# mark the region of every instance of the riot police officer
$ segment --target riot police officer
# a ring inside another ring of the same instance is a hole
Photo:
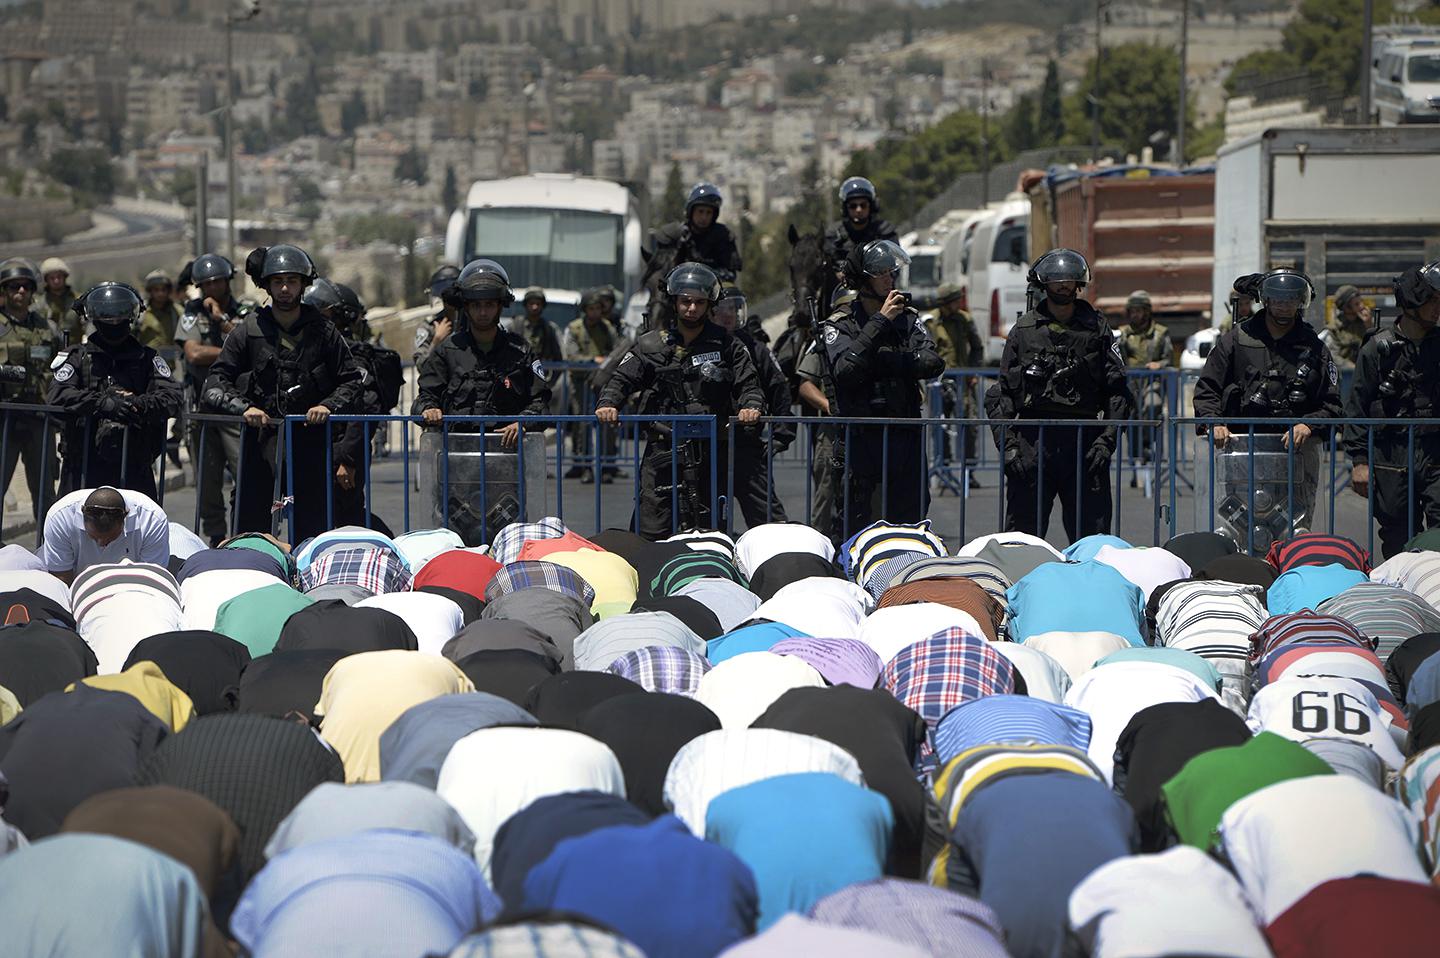
[[[436,347],[419,370],[418,394],[410,414],[422,417],[427,425],[439,425],[444,416],[536,416],[547,412],[551,396],[547,374],[521,338],[505,330],[500,321],[502,311],[515,302],[506,271],[496,262],[483,259],[468,264],[446,294],[447,302],[459,310],[459,328]],[[517,421],[499,429],[503,448],[517,448],[520,427]],[[455,430],[475,431],[477,425],[456,425]]]
[[[30,261],[14,257],[0,264],[0,381],[0,400],[39,405],[45,403],[51,363],[59,346],[58,336],[44,315],[32,307],[39,284],[39,271]],[[53,499],[58,467],[54,451],[56,426],[41,415],[19,412],[2,414],[8,419],[0,496],[8,489],[19,461],[23,458],[32,511],[37,522]]]
[[[640,393],[637,412],[642,415],[709,415],[717,417],[717,472],[727,470],[726,421],[735,414],[742,427],[756,424],[764,408],[764,398],[750,356],[740,341],[717,326],[710,316],[720,292],[718,277],[709,267],[694,262],[677,266],[666,278],[665,291],[675,311],[676,323],[670,330],[645,332],[615,368],[597,400],[596,418],[604,425],[618,422],[618,409],[632,393]],[[679,528],[714,528],[719,520],[711,512],[709,441],[676,437],[669,423],[656,423],[647,430],[647,442],[641,463],[635,523],[643,537],[658,541]],[[680,506],[680,516],[672,512],[672,491]]]
[[[1045,536],[1055,496],[1060,496],[1063,523],[1070,540],[1111,530],[1112,497],[1109,467],[1117,442],[1115,429],[1098,425],[1081,428],[1026,426],[1025,419],[1114,420],[1129,418],[1134,407],[1118,345],[1102,315],[1078,294],[1092,280],[1087,261],[1078,252],[1060,247],[1037,258],[1026,277],[1033,294],[1044,294],[1039,304],[1019,318],[1009,334],[1002,356],[998,381],[987,391],[986,410],[990,419],[1019,419],[1021,426],[993,427],[1004,456],[1007,530]]]
[[[1334,297],[1335,313],[1327,322],[1326,327],[1320,334],[1322,340],[1330,351],[1339,369],[1347,370],[1354,369],[1360,348],[1371,326],[1372,314],[1369,304],[1365,300],[1357,287],[1347,284],[1337,289]]]
[[[543,362],[555,362],[562,359],[562,350],[559,336],[554,327],[545,317],[544,312],[547,305],[546,294],[541,287],[533,286],[526,289],[522,297],[523,317],[511,330],[523,337],[534,357]]]
[[[237,531],[271,531],[272,503],[293,496],[291,532],[296,543],[326,529],[325,501],[331,478],[326,468],[328,430],[324,426],[332,413],[347,413],[356,407],[362,386],[360,373],[340,332],[316,308],[302,302],[303,291],[315,278],[316,270],[308,254],[291,244],[253,249],[245,262],[246,274],[272,298],[270,304],[247,315],[226,339],[206,381],[201,399],[207,409],[243,416],[242,467],[237,490]],[[292,415],[305,417],[305,422],[288,428],[289,440],[286,444],[279,420]],[[286,475],[293,475],[293,489]]]
[[[1401,315],[1396,324],[1373,333],[1359,349],[1352,388],[1345,402],[1345,418],[1415,419],[1440,417],[1440,266],[1440,261],[1409,269],[1393,282]],[[1408,539],[1424,529],[1440,527],[1440,430],[1433,426],[1413,427],[1413,461],[1409,428],[1345,426],[1344,443],[1352,463],[1351,488],[1361,496],[1369,496],[1372,485],[1382,550],[1386,559],[1403,550]]]
[[[168,420],[179,413],[184,394],[169,365],[152,347],[143,345],[134,337],[143,307],[140,294],[127,284],[108,282],[94,287],[76,302],[77,313],[95,330],[85,343],[58,355],[48,397],[50,404],[66,408],[68,420],[62,446],[62,493],[107,485],[134,490],[155,499],[157,492],[154,462],[165,450]]]
[[[580,302],[580,313],[566,328],[562,341],[563,358],[572,363],[592,362],[598,367],[606,361],[620,341],[620,333],[609,318],[602,290],[592,289],[583,293]],[[574,464],[565,474],[566,478],[580,478],[586,485],[595,482],[591,441],[592,427],[582,422],[575,422],[570,429]],[[569,373],[569,412],[573,415],[585,415],[594,407],[593,382],[594,372],[576,370]],[[614,428],[600,427],[605,455],[614,456],[618,447],[618,434]],[[619,469],[615,465],[601,465],[600,482],[609,484]]]
[[[831,313],[817,331],[825,365],[827,391],[831,413],[838,417],[919,418],[922,414],[921,382],[940,376],[944,368],[921,317],[895,285],[909,257],[895,242],[877,239],[852,248],[843,266],[846,285],[858,295]],[[902,523],[923,520],[930,505],[923,428],[903,426],[836,426],[832,439],[833,479],[841,484],[833,495],[833,536],[839,542],[879,518]]]
[[[1341,416],[1337,369],[1330,354],[1311,325],[1303,319],[1315,292],[1308,278],[1297,270],[1280,268],[1263,275],[1257,291],[1261,307],[1253,316],[1219,337],[1195,385],[1193,403],[1196,417],[1274,419],[1273,424],[1235,425],[1233,432],[1282,433],[1281,448],[1294,451],[1293,483],[1282,504],[1295,510],[1285,522],[1281,536],[1307,526],[1314,512],[1319,475],[1320,443],[1315,435],[1323,421]],[[1215,447],[1224,448],[1232,438],[1232,427],[1217,424],[1208,428]]]
[[[779,500],[771,469],[772,457],[786,450],[796,438],[796,425],[792,423],[772,424],[768,443],[760,430],[737,429],[734,472],[730,495],[738,502],[747,526],[752,528],[765,523],[788,521],[783,505]],[[754,337],[748,328],[747,300],[738,286],[724,287],[713,312],[715,324],[740,341],[749,354],[765,398],[767,413],[776,416],[790,415],[792,397],[787,379],[767,344]]]
[[[840,187],[841,218],[829,226],[824,238],[824,246],[828,260],[839,268],[845,261],[853,248],[878,240],[898,241],[897,231],[889,222],[879,216],[879,197],[873,183],[864,177],[849,177]]]
[[[460,274],[459,268],[445,263],[434,271],[429,282],[429,293],[432,304],[438,304],[436,311],[415,333],[414,348],[412,363],[418,369],[433,350],[453,332],[458,318],[456,307],[447,302],[445,295],[454,285]]]
[[[723,198],[720,189],[707,181],[693,186],[686,201],[684,221],[668,224],[655,231],[651,238],[651,261],[673,263],[698,262],[711,268],[720,278],[733,281],[743,267],[734,237],[727,226],[719,221]],[[655,257],[663,249],[674,249],[674,258]]]
[[[953,283],[944,283],[937,292],[936,312],[926,318],[926,325],[946,370],[969,368],[984,365],[984,345],[973,319],[966,309],[966,287]],[[942,410],[945,418],[974,418],[978,409],[977,380],[972,376],[965,376],[963,382],[950,376],[941,380]],[[974,464],[976,457],[976,429],[966,429],[964,439],[966,464]],[[950,442],[949,437],[942,446],[942,454],[949,462]],[[979,486],[973,471],[968,482],[973,489]]]
[[[1259,296],[1259,283],[1265,274],[1253,273],[1236,277],[1226,302],[1227,316],[1220,325],[1221,332],[1228,332],[1234,324],[1243,322],[1253,316]]]
[[[204,385],[214,361],[219,358],[226,336],[258,308],[252,301],[235,297],[231,291],[235,268],[225,256],[211,252],[197,257],[186,270],[199,295],[185,304],[175,334],[175,343],[182,351],[187,411],[214,413],[200,401]],[[186,436],[192,463],[195,467],[203,536],[214,545],[228,535],[229,523],[223,488],[226,471],[238,478],[242,428],[237,424],[202,423],[191,419]]]

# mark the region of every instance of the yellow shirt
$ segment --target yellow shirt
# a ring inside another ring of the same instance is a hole
[[[141,661],[121,673],[88,677],[80,682],[98,689],[125,693],[135,698],[174,732],[180,732],[195,715],[193,704],[187,694],[169,681],[157,664],[150,661]],[[79,683],[72,683],[65,691],[72,691]]]
[[[544,560],[572,569],[594,588],[596,596],[591,612],[600,619],[629,612],[638,595],[638,574],[635,568],[617,554],[589,549],[582,549],[577,551],[549,553]]]

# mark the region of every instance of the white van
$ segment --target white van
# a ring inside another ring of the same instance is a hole
[[[976,226],[970,254],[968,288],[968,299],[971,313],[983,338],[987,336],[986,362],[999,362],[1010,329],[1025,310],[1029,256],[1028,243],[1030,200],[1024,193],[1012,193]]]
[[[1440,122],[1440,35],[1415,37],[1400,37],[1386,42],[1376,59],[1372,75],[1373,103],[1380,125]]]

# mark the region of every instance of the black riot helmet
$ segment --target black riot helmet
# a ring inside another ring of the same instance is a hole
[[[335,285],[325,278],[316,278],[302,293],[301,302],[328,314],[328,311],[340,305],[340,297]]]
[[[713,305],[719,297],[720,285],[717,275],[708,267],[699,263],[689,262],[675,267],[668,275],[666,281],[666,294],[672,298],[688,293],[704,298]]]
[[[899,272],[911,262],[909,255],[897,244],[889,240],[875,240],[851,248],[843,267],[847,285],[859,291],[869,278],[884,275],[898,276]]]
[[[40,282],[39,271],[35,264],[29,260],[19,257],[14,257],[0,263],[0,287],[19,281],[28,282],[33,290],[38,289]]]
[[[1264,275],[1259,283],[1258,298],[1269,314],[1273,312],[1274,307],[1293,304],[1297,318],[1308,307],[1314,296],[1314,290],[1309,278],[1297,270],[1286,268],[1278,268]]]
[[[466,265],[460,272],[453,286],[445,294],[445,303],[453,305],[476,301],[497,300],[505,307],[515,302],[508,274],[500,264],[491,259],[478,259]]]
[[[343,321],[352,322],[361,318],[366,312],[365,306],[354,289],[347,285],[338,283],[333,283],[334,288],[339,300],[336,314]]]
[[[1042,287],[1050,283],[1067,282],[1074,282],[1082,289],[1091,282],[1091,275],[1088,263],[1083,255],[1071,249],[1065,248],[1057,248],[1046,253],[1036,260],[1031,269],[1027,278],[1029,283]]]
[[[444,264],[437,268],[432,274],[429,280],[429,294],[432,298],[443,299],[445,292],[451,288],[460,275],[460,269],[454,265]]]
[[[115,342],[130,334],[144,308],[141,296],[132,286],[118,282],[105,282],[91,288],[78,302],[80,314],[95,326],[97,334],[103,339]]]
[[[1393,280],[1393,285],[1397,303],[1403,310],[1410,311],[1420,309],[1434,296],[1440,295],[1440,261],[1417,267],[1412,267]]]
[[[268,280],[276,275],[296,274],[308,281],[315,279],[317,272],[309,255],[298,247],[286,243],[270,247],[258,247],[247,256],[245,267],[247,275],[262,289],[268,289]]]
[[[856,176],[845,179],[838,192],[842,210],[851,199],[862,198],[869,200],[872,216],[878,209],[878,195],[876,189],[871,181],[863,177]]]
[[[688,196],[685,208],[687,221],[694,206],[709,206],[714,208],[716,217],[718,218],[723,202],[722,194],[718,187],[708,182],[701,182],[692,187]]]
[[[219,279],[230,280],[234,275],[234,266],[226,257],[213,253],[207,253],[202,255],[194,260],[190,267],[189,277],[190,281],[197,285],[210,280]]]

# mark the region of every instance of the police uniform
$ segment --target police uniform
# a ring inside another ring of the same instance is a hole
[[[588,325],[583,315],[571,321],[566,328],[562,341],[562,352],[565,359],[571,362],[592,361],[611,356],[620,341],[619,333],[609,320],[603,318],[592,327]],[[587,415],[595,408],[593,391],[595,373],[587,371],[572,371],[569,375],[569,413],[573,415]],[[584,468],[588,465],[580,458],[593,455],[590,441],[593,427],[585,423],[577,423],[571,428],[572,452],[577,459],[575,466]],[[612,428],[601,426],[605,454],[613,455],[618,448],[618,432]],[[617,467],[604,467],[613,472]]]
[[[1440,527],[1440,427],[1418,426],[1413,428],[1345,426],[1344,446],[1353,464],[1370,466],[1375,511],[1383,554],[1387,558],[1401,551],[1411,536],[1427,528]],[[1417,419],[1440,417],[1440,329],[1431,329],[1419,342],[1408,338],[1392,326],[1373,333],[1359,349],[1353,383],[1344,405],[1346,418]],[[1412,468],[1406,469],[1411,456],[1410,432],[1414,432]],[[1373,454],[1369,434],[1373,431]]]
[[[47,401],[46,392],[51,373],[50,367],[57,353],[57,339],[50,325],[41,313],[33,309],[19,321],[0,310],[0,363],[24,369],[24,383],[6,381],[0,384],[0,398],[7,402],[42,405]],[[57,424],[51,423],[47,431],[44,417],[23,413],[10,413],[3,464],[3,491],[8,489],[18,463],[23,458],[33,514],[38,520],[43,514],[41,507],[53,503],[58,470],[55,448]]]
[[[827,393],[833,414],[839,417],[919,418],[922,414],[921,382],[940,375],[944,368],[919,312],[908,308],[893,321],[878,313],[868,314],[859,296],[834,311],[822,324],[818,332],[826,366]],[[897,522],[917,522],[926,516],[929,506],[929,484],[922,426],[836,426],[834,459],[845,464],[833,474],[842,484],[834,493],[832,537],[840,541],[879,518]]]
[[[356,422],[333,423],[332,466],[347,465],[355,471],[353,489],[341,489],[337,483],[333,492],[333,526],[362,525],[389,533],[382,520],[367,511],[365,498],[370,462],[370,445],[366,442],[367,430],[365,424]],[[384,415],[390,412],[382,398],[387,370],[399,368],[400,356],[394,351],[350,336],[346,330],[342,332],[361,377],[360,395],[351,413],[357,415]],[[368,434],[371,439],[384,433],[387,427],[384,422],[369,425]]]
[[[228,536],[229,518],[225,506],[223,485],[227,466],[232,476],[239,476],[241,437],[241,424],[203,424],[191,419],[187,429],[187,441],[192,463],[198,463],[197,494],[200,499],[201,530],[208,541],[215,541]],[[204,408],[200,402],[200,395],[211,367],[199,366],[184,360],[183,352],[187,341],[201,346],[222,347],[226,336],[222,321],[214,318],[201,297],[186,302],[175,331],[174,343],[181,348],[184,368],[186,399],[185,408],[190,411],[214,413],[214,409]],[[255,303],[232,296],[224,308],[224,315],[232,326],[240,325],[258,308]]]
[[[739,505],[747,526],[751,528],[765,523],[789,521],[771,475],[771,446],[775,455],[781,453],[792,444],[796,436],[796,425],[791,422],[771,425],[771,440],[767,443],[763,435],[763,428],[737,426],[734,478],[731,496]],[[756,340],[746,329],[738,329],[733,334],[743,345],[750,357],[765,399],[767,414],[774,416],[788,416],[791,410],[792,396],[787,379],[767,344]]]
[[[697,262],[709,267],[722,276],[728,274],[731,278],[742,270],[742,262],[733,234],[724,223],[714,222],[703,231],[693,229],[685,221],[677,221],[661,227],[653,232],[651,238],[652,259],[662,249],[675,249],[674,265],[686,262]]]
[[[417,370],[423,363],[434,349],[435,325],[446,318],[447,312],[443,309],[438,311],[427,319],[425,323],[416,330],[414,341],[414,351],[412,355],[412,363]],[[457,321],[451,316],[452,326]]]
[[[440,409],[445,416],[542,416],[548,408],[551,394],[546,375],[522,338],[499,327],[490,350],[481,348],[467,328],[455,332],[432,351],[420,370],[417,395],[410,414],[417,416],[432,408]],[[475,431],[479,426],[455,425],[452,429],[459,431]],[[491,425],[496,430],[506,424]]]
[[[1290,331],[1277,340],[1269,334],[1264,306],[1252,316],[1218,338],[1194,387],[1193,402],[1196,417],[1223,419],[1229,417],[1277,420],[1272,424],[1230,426],[1236,432],[1279,433],[1288,431],[1295,422],[1339,418],[1342,414],[1336,365],[1315,330],[1302,317],[1295,320]],[[1292,503],[1298,515],[1313,516],[1319,476],[1320,443],[1318,436],[1296,450],[1294,486],[1302,494]]]
[[[179,414],[184,394],[167,361],[151,347],[142,345],[131,335],[114,347],[94,338],[57,356],[48,396],[49,403],[66,408],[68,418],[62,444],[62,493],[105,485],[128,489],[157,498],[154,460],[165,451],[168,419]]]
[[[302,303],[297,319],[287,331],[276,322],[270,305],[252,312],[226,337],[219,357],[211,367],[202,392],[202,405],[210,410],[238,414],[251,406],[262,409],[272,419],[305,414],[312,406],[323,405],[333,413],[349,413],[358,403],[362,376],[340,332],[316,308]],[[325,500],[332,476],[327,468],[327,428],[294,424],[288,450],[294,457],[282,472],[294,471],[292,538],[297,542],[326,530]],[[277,453],[281,438],[280,429],[269,425],[261,428],[242,427],[241,465],[237,496],[237,532],[270,531],[277,484]],[[282,473],[277,487],[284,489],[288,480]]]
[[[1007,338],[997,382],[987,391],[986,410],[990,419],[1059,419],[1070,420],[1125,419],[1134,408],[1119,347],[1102,315],[1087,300],[1075,299],[1072,317],[1064,322],[1053,319],[1048,299],[1019,318]],[[1112,501],[1109,460],[1116,446],[1115,428],[1014,426],[1004,430],[997,424],[993,428],[1004,453],[1006,480],[1006,529],[1042,536],[1047,533],[1054,497],[1060,496],[1064,528],[1072,541],[1087,535],[1110,532]],[[1103,469],[1091,451],[1105,452]]]
[[[945,369],[961,369],[984,365],[984,345],[971,315],[962,309],[946,317],[938,310],[926,319],[926,324]],[[957,414],[966,419],[975,418],[978,408],[976,378],[966,376],[957,398],[955,390],[956,380],[952,378],[943,379],[944,415],[948,418]],[[967,463],[976,460],[976,429],[966,429],[965,434],[965,456]],[[943,449],[948,462],[949,444],[948,439]]]
[[[717,417],[716,474],[723,476],[728,468],[727,419],[746,408],[764,411],[764,396],[749,353],[738,339],[708,320],[689,345],[684,347],[679,330],[653,331],[643,334],[614,370],[597,400],[597,408],[621,407],[629,395],[639,392],[637,415],[711,415]],[[640,535],[654,541],[672,535],[672,522],[678,527],[713,528],[719,523],[710,512],[710,485],[709,440],[691,440],[683,460],[674,464],[682,515],[672,515],[672,438],[664,433],[669,424],[650,430],[640,466],[640,491],[636,510]]]
[[[807,439],[810,443],[812,495],[809,522],[811,526],[828,534],[833,527],[833,495],[834,491],[833,468],[833,444],[832,427],[809,427]],[[824,360],[817,341],[811,340],[796,364],[797,382],[809,382],[825,393]],[[823,417],[825,414],[807,406],[802,408],[803,415]]]
[[[829,225],[824,238],[824,247],[828,260],[837,264],[844,262],[852,249],[875,240],[887,240],[898,243],[898,234],[895,228],[885,219],[872,215],[863,228],[857,231],[852,227],[848,218],[843,218]]]

